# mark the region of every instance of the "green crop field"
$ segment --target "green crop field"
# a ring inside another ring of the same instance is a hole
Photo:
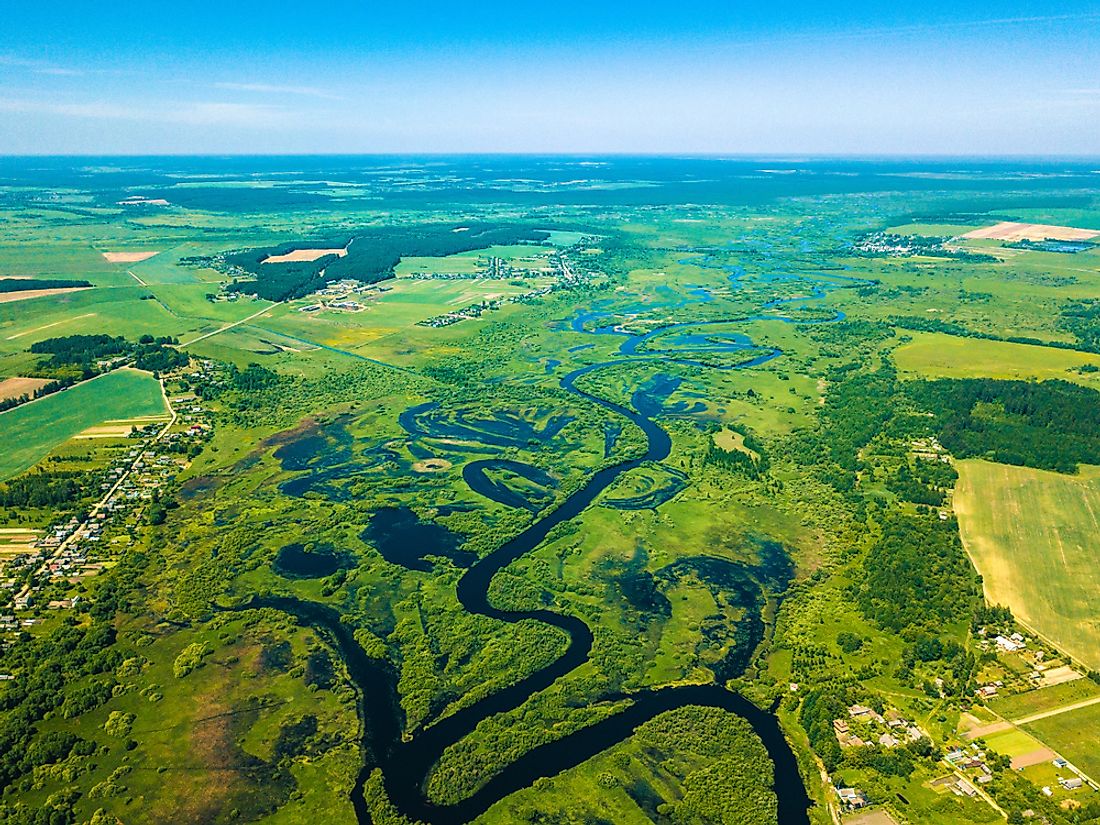
[[[159,383],[149,374],[130,369],[121,369],[28,404],[0,414],[0,438],[6,446],[0,456],[0,480],[9,478],[33,465],[57,446],[86,429],[106,421],[162,414],[166,411]]]
[[[1100,731],[1100,704],[1098,704],[1041,719],[1025,725],[1025,729],[1032,733],[1083,771],[1096,781],[1100,781],[1100,750],[1097,746],[1097,731]]]
[[[1084,467],[1078,477],[1038,470],[997,464],[979,460],[959,461],[960,478],[956,489],[955,506],[963,542],[983,579],[987,597],[993,603],[1006,605],[1031,627],[1091,667],[1100,669],[1100,615],[1095,594],[1100,591],[1100,569],[1095,538],[1100,531],[1100,468]]]
[[[935,333],[907,333],[914,339],[894,349],[894,358],[899,370],[905,375],[935,378],[961,378],[984,377],[1002,379],[1059,379],[1078,382],[1091,386],[1100,386],[1099,372],[1080,371],[1084,366],[1100,368],[1100,355],[1056,348],[989,340],[974,339]]]

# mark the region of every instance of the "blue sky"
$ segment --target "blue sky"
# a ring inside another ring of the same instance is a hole
[[[566,152],[589,153],[1100,154],[1100,2],[1059,4],[910,2],[806,3],[675,2],[437,3],[199,1],[170,4],[116,0],[110,3],[7,0],[0,29],[0,153]]]

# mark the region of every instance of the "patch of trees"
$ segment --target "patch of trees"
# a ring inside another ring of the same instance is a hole
[[[80,481],[86,477],[84,473],[76,471],[49,471],[28,474],[0,483],[0,507],[33,507],[69,508],[79,502],[84,495],[84,487]]]
[[[853,703],[846,687],[826,686],[810,690],[804,699],[799,711],[800,722],[807,735],[812,748],[816,752],[830,772],[834,771],[843,760],[843,753],[837,740],[833,724],[834,720],[840,718],[847,718],[848,712],[847,708]]]
[[[687,773],[683,783],[683,796],[674,802],[659,804],[657,812],[677,824],[704,822],[734,823],[738,822],[775,823],[777,818],[772,761],[746,721],[719,709],[690,706],[658,716],[638,728],[634,737],[639,746],[665,764],[672,755],[687,753],[705,759],[705,767]]]
[[[1060,328],[1072,333],[1077,339],[1081,348],[1094,352],[1100,352],[1100,300],[1092,299],[1069,302],[1059,315],[1058,324]]]
[[[908,627],[934,627],[970,618],[982,599],[977,577],[960,543],[957,525],[953,519],[942,520],[924,515],[909,515],[897,510],[884,513],[880,535],[864,559],[861,579],[855,588],[855,599],[862,612],[884,630],[899,632]]]
[[[115,630],[106,620],[95,620],[84,628],[68,622],[40,638],[26,637],[6,650],[0,663],[4,670],[18,675],[0,695],[0,789],[39,766],[59,761],[78,749],[86,755],[93,743],[85,743],[70,734],[53,732],[38,734],[35,726],[49,714],[57,712],[66,719],[97,707],[110,697],[115,681],[111,674],[127,657],[115,644]]]
[[[174,338],[144,335],[135,343],[131,343],[121,336],[96,335],[74,335],[51,338],[33,343],[29,349],[31,353],[46,356],[38,361],[37,371],[48,374],[57,373],[70,376],[78,369],[86,379],[96,374],[99,362],[120,359],[130,359],[133,365],[140,369],[156,372],[163,372],[186,366],[190,360],[188,354],[173,347],[179,342]]]
[[[32,353],[50,356],[40,362],[39,367],[56,367],[72,364],[90,364],[96,361],[118,356],[125,354],[128,344],[123,336],[95,335],[75,335],[50,338],[33,343],[28,350]]]
[[[953,486],[958,477],[957,471],[948,463],[936,460],[918,459],[912,467],[906,460],[890,476],[887,481],[888,488],[903,500],[928,506],[938,507],[943,504],[947,491]]]
[[[814,466],[817,477],[852,500],[859,498],[857,487],[857,473],[863,466],[859,456],[861,450],[896,417],[894,400],[898,392],[898,383],[894,369],[887,364],[872,372],[860,372],[858,364],[852,363],[831,370],[827,377],[831,387],[819,412],[819,425],[816,431],[800,433],[787,443],[788,453],[803,466]]]
[[[983,457],[1002,463],[1075,473],[1078,463],[1100,463],[1100,392],[1061,380],[1034,382],[985,379],[946,379],[936,381],[914,382],[906,387],[906,392],[916,405],[933,413],[940,441],[956,458]]]
[[[528,226],[509,224],[475,224],[462,226],[431,224],[369,228],[347,236],[283,244],[277,247],[247,250],[226,255],[223,261],[231,268],[242,270],[253,277],[248,280],[235,280],[226,288],[230,291],[249,294],[273,301],[282,301],[304,296],[323,287],[326,283],[346,279],[373,283],[393,277],[395,268],[404,256],[439,257],[501,245],[544,241],[549,233]],[[307,262],[261,263],[269,257],[284,254],[305,246],[321,249],[347,249],[345,256],[329,255]]]
[[[753,436],[748,433],[743,433],[745,450],[736,449],[728,450],[712,444],[709,448],[704,458],[704,462],[745,476],[751,479],[760,479],[766,475],[770,467],[770,461],[763,449],[763,445]]]
[[[34,290],[91,287],[91,283],[85,280],[67,279],[37,279],[15,278],[2,278],[0,282],[0,294]]]

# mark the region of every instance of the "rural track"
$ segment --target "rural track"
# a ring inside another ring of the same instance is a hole
[[[178,347],[187,347],[246,323],[279,306],[283,302],[274,302],[255,313],[239,320],[226,324],[219,328],[208,333],[203,334],[186,342],[179,344]]]
[[[1011,720],[1012,724],[1017,725],[1029,724],[1040,720],[1081,709],[1094,705],[1100,704],[1100,696],[1092,698],[1068,705],[1024,717],[1017,719]]]

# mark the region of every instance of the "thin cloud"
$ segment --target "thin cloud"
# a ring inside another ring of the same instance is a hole
[[[223,102],[187,102],[168,106],[137,104],[133,105],[102,101],[62,103],[10,98],[0,100],[0,111],[51,115],[74,118],[213,126],[265,126],[275,123],[285,126],[299,120],[297,114],[278,106],[266,104]]]
[[[323,89],[314,87],[260,83],[221,82],[213,84],[215,88],[225,90],[256,93],[260,94],[305,96],[331,100],[339,100],[344,99]]]
[[[59,66],[43,61],[32,60],[18,57],[13,55],[0,55],[0,67],[5,67],[24,69],[37,74],[56,76],[81,76],[85,74],[82,70]]]

